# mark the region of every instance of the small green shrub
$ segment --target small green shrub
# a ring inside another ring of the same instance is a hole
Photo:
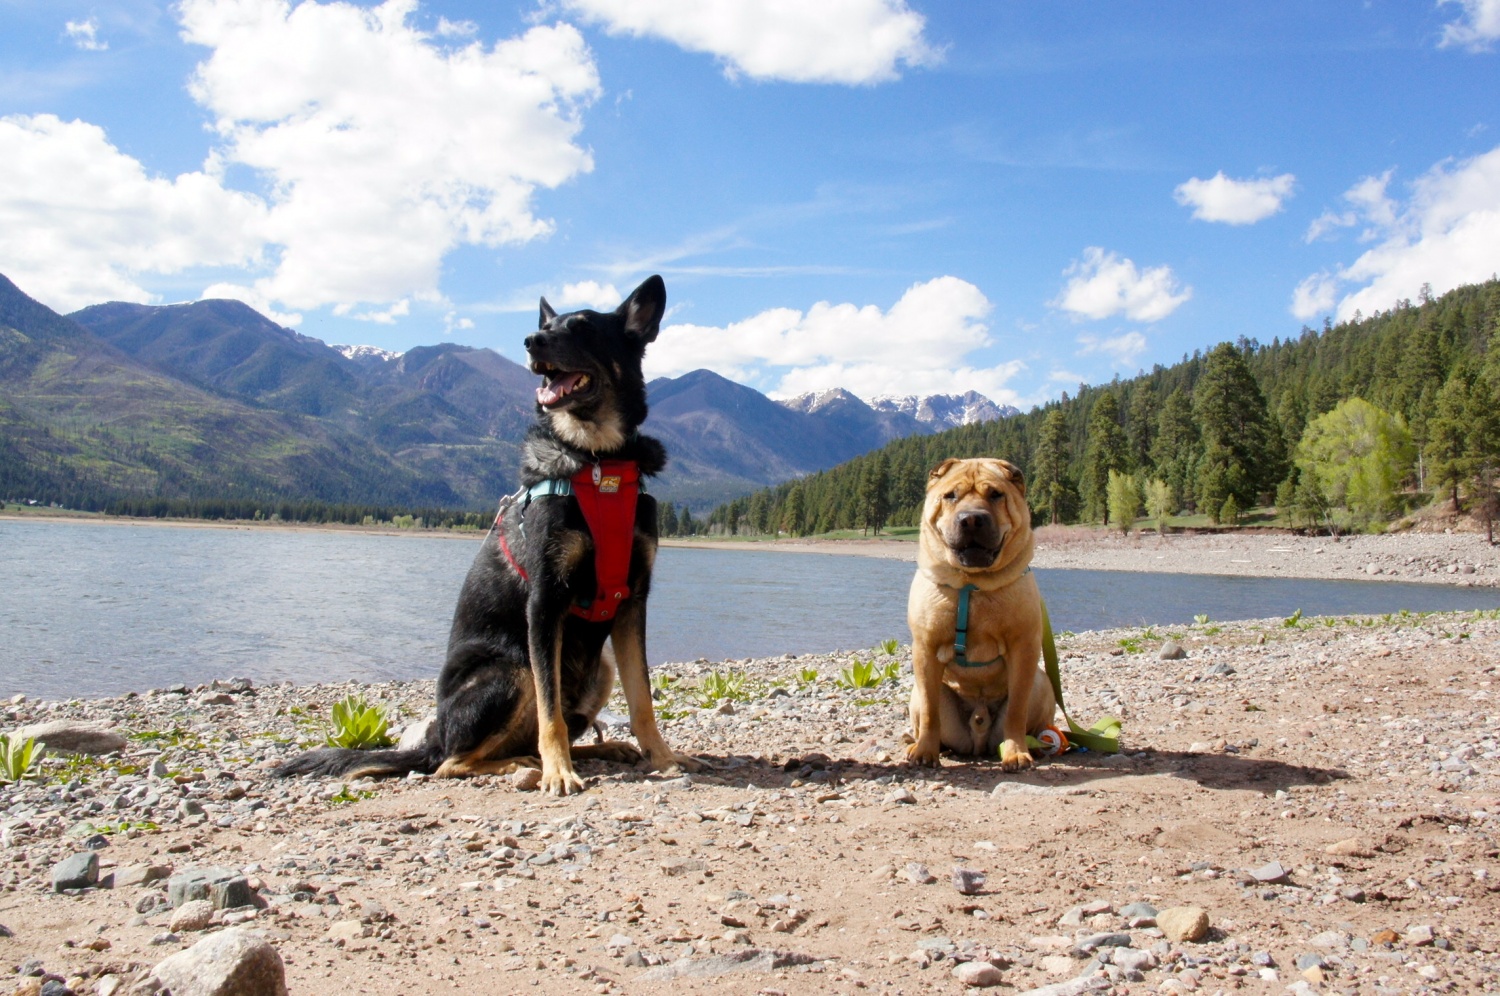
[[[1208,614],[1195,614],[1193,618],[1195,626],[1205,626],[1210,620]]]
[[[806,667],[800,669],[797,676],[799,684],[805,686],[815,684],[819,678],[819,672],[814,668]]]
[[[1299,608],[1290,616],[1284,619],[1282,623],[1283,627],[1288,628],[1297,628],[1303,616],[1303,610]]]
[[[38,747],[34,738],[21,739],[17,736],[0,734],[0,779],[9,783],[18,783],[29,774],[45,754],[45,747]]]
[[[886,639],[879,644],[877,649],[882,653],[888,656],[893,656],[898,652],[900,645],[898,640],[894,639]]]
[[[332,711],[332,731],[324,740],[328,746],[361,749],[391,746],[395,741],[388,735],[388,721],[383,708],[367,704],[362,696],[349,696],[334,705]]]

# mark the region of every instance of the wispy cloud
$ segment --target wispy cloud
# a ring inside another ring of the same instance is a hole
[[[1440,5],[1454,5],[1462,8],[1463,14],[1459,19],[1445,25],[1439,43],[1440,47],[1461,47],[1473,52],[1489,51],[1500,37],[1500,0],[1440,0]]]
[[[78,49],[86,51],[104,51],[108,49],[108,42],[99,38],[98,33],[99,26],[96,18],[92,17],[81,21],[66,21],[65,26],[65,32],[68,37]]]

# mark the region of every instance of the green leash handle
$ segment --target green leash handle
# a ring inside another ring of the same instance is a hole
[[[1106,716],[1087,729],[1074,722],[1068,714],[1064,702],[1056,646],[1045,600],[1041,600],[1041,609],[1043,636],[1043,653],[1046,673],[1052,687],[1057,705],[1068,725],[1068,737],[1071,742],[1095,752],[1110,754],[1118,753],[1120,749],[1119,738],[1121,723],[1119,719]]]

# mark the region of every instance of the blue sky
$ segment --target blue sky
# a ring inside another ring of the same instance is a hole
[[[977,390],[1022,407],[1241,335],[1267,340],[1299,329],[1492,276],[1500,258],[1500,0],[1206,3],[940,3],[917,0],[553,0],[530,4],[400,0],[377,4],[218,0],[0,0],[0,272],[62,312],[110,299],[162,303],[231,295],[318,339],[399,349],[446,340],[493,347],[518,360],[542,293],[557,307],[610,307],[649,273],[665,275],[671,307],[648,370],[672,376],[703,365],[776,396],[843,385],[861,396]]]

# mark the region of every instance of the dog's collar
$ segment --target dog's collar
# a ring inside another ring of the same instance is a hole
[[[967,635],[971,594],[978,589],[977,585],[970,583],[959,588],[953,663],[960,668],[971,668],[988,667],[1002,660],[1003,654],[986,661],[970,661],[967,657]],[[1023,576],[1031,570],[1029,564],[1022,572]]]

